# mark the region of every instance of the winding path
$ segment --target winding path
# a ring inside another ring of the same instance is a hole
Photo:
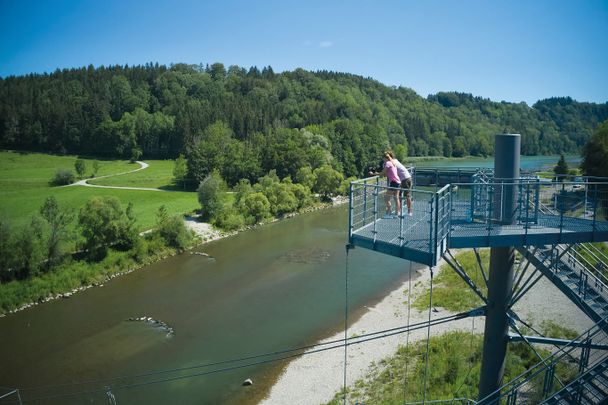
[[[100,188],[112,189],[135,190],[149,191],[168,192],[173,190],[164,190],[156,188],[131,187],[123,186],[107,186],[101,185],[89,184],[88,181],[123,175],[133,173],[148,168],[150,165],[142,161],[136,161],[140,166],[139,168],[131,171],[114,174],[111,174],[88,179],[84,179],[67,186],[82,186]]]

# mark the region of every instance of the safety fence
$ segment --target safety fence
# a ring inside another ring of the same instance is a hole
[[[608,240],[608,183],[586,182],[546,182],[536,178],[526,178],[504,181],[497,181],[484,172],[476,172],[474,183],[456,183],[447,185],[435,192],[417,189],[407,190],[387,186],[385,181],[374,177],[351,182],[349,237],[351,243],[433,266],[446,248],[538,245],[568,243],[578,243]],[[408,215],[408,205],[412,215]]]

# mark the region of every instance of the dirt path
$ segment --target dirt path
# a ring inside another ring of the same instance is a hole
[[[112,189],[133,190],[151,191],[164,192],[169,192],[173,190],[164,190],[156,188],[131,187],[121,186],[107,186],[101,185],[89,184],[88,181],[95,180],[117,176],[123,175],[136,172],[148,168],[150,165],[142,161],[136,161],[140,166],[139,168],[131,171],[114,174],[106,175],[88,179],[84,179],[67,186],[82,186],[100,188]]]

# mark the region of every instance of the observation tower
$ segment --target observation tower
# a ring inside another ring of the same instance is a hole
[[[385,197],[389,189],[381,179],[374,177],[352,182],[350,187],[349,224],[349,247],[365,248],[429,266],[432,276],[435,267],[442,258],[466,283],[483,302],[483,306],[471,309],[465,316],[485,316],[484,342],[478,398],[466,400],[473,404],[524,403],[568,404],[596,404],[607,400],[608,391],[608,257],[592,243],[608,241],[608,183],[606,179],[582,178],[579,182],[560,179],[551,181],[520,173],[520,134],[500,134],[495,137],[495,169],[447,169],[413,168],[414,188],[411,192],[413,216],[384,216]],[[542,277],[546,277],[575,305],[593,321],[594,326],[573,340],[554,339],[541,336],[526,336],[521,329],[525,323],[512,308]],[[508,343],[522,341],[532,345],[537,343],[554,346],[553,354],[511,381],[502,381]],[[470,248],[474,250],[487,292],[483,293],[450,251],[457,248]],[[478,248],[491,248],[489,269],[484,268]],[[561,374],[562,364],[578,364],[576,376]],[[434,186],[436,191],[423,191]]]

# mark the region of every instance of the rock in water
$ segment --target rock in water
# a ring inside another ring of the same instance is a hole
[[[253,381],[249,378],[245,380],[242,384],[244,386],[249,386],[253,385]]]

